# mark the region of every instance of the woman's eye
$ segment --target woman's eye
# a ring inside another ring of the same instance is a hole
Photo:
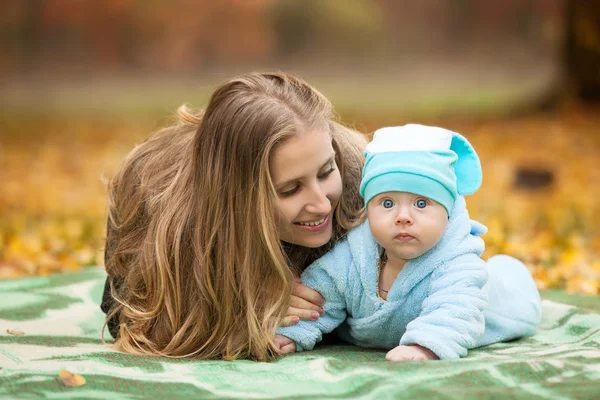
[[[381,203],[384,208],[388,209],[393,207],[394,203],[392,200],[386,199]]]
[[[299,190],[299,186],[295,186],[294,188],[283,192],[279,192],[280,196],[284,197],[288,197],[293,195]]]
[[[335,171],[335,168],[331,168],[331,169],[318,176],[318,178],[322,180],[327,178],[328,177]]]
[[[424,209],[422,208],[426,208],[427,204],[426,200],[422,199],[418,199],[415,204],[417,208]]]

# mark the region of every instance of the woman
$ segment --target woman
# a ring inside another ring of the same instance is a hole
[[[363,204],[358,192],[365,140],[362,136],[334,122],[332,107],[326,98],[302,80],[286,74],[248,74],[233,79],[215,90],[204,113],[194,115],[180,107],[178,123],[159,132],[130,153],[109,186],[109,214],[107,234],[106,267],[109,276],[102,306],[117,347],[130,353],[184,357],[234,359],[252,357],[265,359],[277,352],[272,336],[278,327],[295,323],[299,319],[319,318],[321,295],[293,281],[302,270],[326,251],[364,218]]]

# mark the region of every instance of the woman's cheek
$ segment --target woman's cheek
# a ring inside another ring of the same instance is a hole
[[[340,171],[336,169],[335,174],[335,179],[333,179],[333,185],[332,190],[333,194],[330,198],[332,201],[332,203],[337,203],[337,202],[342,195],[343,187],[341,176],[339,172]]]
[[[304,209],[306,201],[302,195],[298,195],[288,199],[287,208],[287,214],[288,220],[287,218],[288,223],[292,223],[301,217],[302,211]]]

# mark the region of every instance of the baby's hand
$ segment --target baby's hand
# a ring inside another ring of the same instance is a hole
[[[292,353],[296,352],[296,346],[295,342],[291,339],[285,336],[281,335],[275,335],[275,336],[274,340],[280,355],[283,355]]]
[[[430,350],[424,347],[417,345],[400,345],[389,351],[386,355],[386,360],[394,362],[397,361],[414,361],[433,360],[437,360],[440,358]]]

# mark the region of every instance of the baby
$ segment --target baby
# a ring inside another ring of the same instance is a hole
[[[275,340],[282,354],[312,349],[323,335],[339,327],[338,333],[343,340],[360,346],[390,350],[385,357],[390,361],[410,360],[455,359],[466,356],[469,349],[507,340],[533,335],[541,319],[540,297],[532,278],[525,266],[514,258],[500,255],[484,262],[480,257],[484,249],[484,241],[477,235],[486,233],[486,227],[469,219],[464,197],[477,191],[481,184],[482,174],[479,158],[470,143],[462,135],[440,128],[411,124],[378,130],[365,150],[366,158],[360,190],[367,207],[367,221],[349,232],[347,237],[305,270],[301,277],[303,284],[321,293],[325,300],[325,314],[315,321],[301,321],[295,325],[278,329]]]

